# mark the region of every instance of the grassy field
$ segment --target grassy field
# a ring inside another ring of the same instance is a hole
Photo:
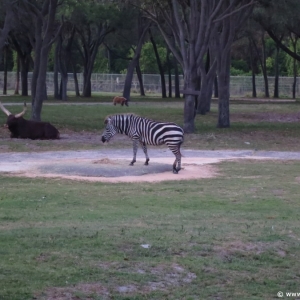
[[[278,292],[299,292],[300,268],[300,201],[300,161],[240,161],[217,163],[218,175],[214,178],[179,182],[114,184],[79,182],[57,179],[40,179],[16,178],[0,174],[0,300],[37,299],[43,300],[92,299],[142,300],[147,299],[276,299]],[[231,107],[232,117],[232,128],[220,130],[216,128],[217,109],[214,103],[211,114],[196,118],[197,133],[186,137],[185,147],[197,149],[236,149],[299,150],[298,104],[249,104],[233,103]],[[101,100],[103,104],[96,105],[44,105],[43,119],[50,121],[58,127],[62,133],[91,134],[100,134],[103,128],[103,118],[108,114],[125,110]],[[138,99],[128,108],[133,112],[155,119],[173,121],[182,125],[182,102],[160,102],[149,99],[144,102]],[[9,141],[4,131],[0,131],[0,150],[5,151],[25,151],[29,146],[21,146],[24,141]],[[34,144],[36,151],[74,148],[76,143],[62,146],[48,141],[25,141],[26,144]],[[90,145],[77,143],[78,149],[100,147],[91,141]],[[18,106],[7,106],[13,112],[21,110]],[[0,122],[4,123],[5,117],[0,114]]]
[[[29,299],[265,299],[275,299],[278,291],[297,291],[299,279],[300,232],[299,175],[300,162],[262,162],[245,161],[223,163],[218,166],[220,174],[217,178],[183,182],[170,182],[150,184],[111,184],[74,182],[62,180],[30,179],[17,179],[1,176],[0,211],[0,278],[1,282],[0,299],[10,300]]]
[[[227,129],[216,128],[218,115],[217,108],[217,103],[213,100],[211,112],[204,116],[198,115],[195,120],[196,133],[186,135],[183,147],[189,148],[210,150],[221,149],[245,149],[295,151],[299,150],[299,138],[300,102],[290,103],[266,103],[259,100],[254,102],[233,100],[231,104],[231,127]],[[62,134],[75,132],[83,135],[87,132],[101,136],[104,125],[103,121],[106,115],[123,112],[130,112],[154,119],[175,122],[179,125],[183,126],[183,99],[171,100],[152,97],[133,97],[130,107],[112,106],[111,96],[102,96],[89,99],[72,97],[68,103],[54,100],[45,101],[42,114],[42,119],[51,122],[59,129]],[[31,102],[28,98],[11,96],[0,99],[13,114],[22,111],[22,101]],[[5,150],[22,151],[27,151],[23,141],[5,139],[0,141],[0,152],[3,145]],[[99,148],[99,143],[83,143],[79,140],[75,143],[60,143],[60,148],[84,149]],[[53,150],[59,145],[46,141],[31,141],[32,146],[37,144],[36,150]],[[0,137],[9,137],[7,130],[0,128]],[[0,112],[0,124],[4,124],[6,119],[5,115]],[[4,103],[16,102],[21,104],[10,106]],[[30,111],[25,115],[30,118]]]

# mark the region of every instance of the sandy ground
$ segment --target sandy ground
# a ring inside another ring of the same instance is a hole
[[[300,152],[253,151],[249,150],[235,151],[215,151],[183,150],[182,169],[178,174],[172,174],[172,165],[174,161],[174,156],[168,149],[156,148],[150,148],[148,151],[150,158],[150,162],[149,166],[144,166],[144,154],[140,149],[138,153],[137,160],[134,166],[129,166],[132,156],[132,148],[118,149],[109,149],[104,147],[97,151],[93,150],[83,151],[63,151],[8,153],[0,153],[0,173],[12,176],[32,177],[63,178],[74,180],[80,180],[96,182],[107,182],[111,183],[122,182],[156,182],[170,180],[188,180],[214,177],[218,175],[218,170],[217,163],[226,160],[251,159],[261,159],[300,160]]]

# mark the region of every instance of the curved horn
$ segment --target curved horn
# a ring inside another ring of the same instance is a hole
[[[11,114],[3,105],[0,101],[0,109],[8,116],[12,115]]]
[[[15,115],[15,118],[18,118],[24,115],[27,109],[26,102],[24,102],[24,107],[22,112]]]

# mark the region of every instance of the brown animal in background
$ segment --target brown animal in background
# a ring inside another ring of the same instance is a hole
[[[0,108],[7,116],[6,126],[11,132],[10,138],[35,139],[59,139],[60,137],[59,131],[51,124],[47,122],[41,122],[23,119],[23,115],[25,114],[27,108],[24,102],[24,107],[22,112],[14,115],[5,108],[0,101]]]
[[[116,105],[118,103],[122,105],[123,107],[124,103],[127,107],[128,105],[128,100],[126,98],[118,96],[117,96],[113,98],[113,104]]]

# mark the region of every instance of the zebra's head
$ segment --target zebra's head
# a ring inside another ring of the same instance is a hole
[[[110,139],[117,133],[117,129],[116,128],[112,123],[112,116],[111,118],[110,116],[106,118],[104,122],[105,126],[105,129],[102,135],[102,142],[109,142]]]

